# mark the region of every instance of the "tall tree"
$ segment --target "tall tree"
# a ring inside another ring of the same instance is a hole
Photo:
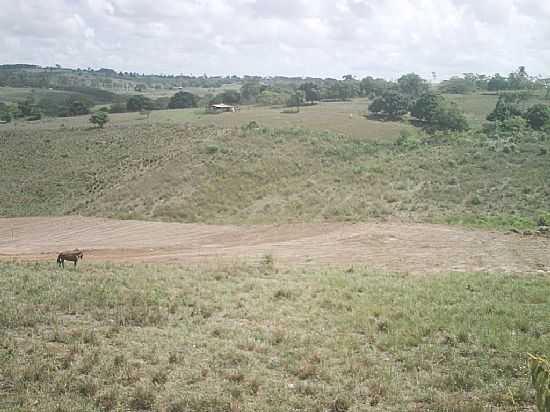
[[[398,87],[401,92],[402,93],[411,97],[416,98],[429,90],[429,86],[427,82],[422,78],[418,75],[414,73],[410,73],[402,76],[398,79]]]
[[[311,82],[308,82],[303,84],[298,88],[303,91],[305,95],[305,100],[308,101],[313,104],[313,102],[320,100],[321,96],[320,91],[317,85]]]
[[[187,108],[196,107],[198,102],[198,97],[191,93],[183,91],[180,91],[173,95],[170,99],[168,104],[168,108],[172,109],[181,108]]]

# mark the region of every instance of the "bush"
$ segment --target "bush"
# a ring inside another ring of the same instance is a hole
[[[90,108],[95,104],[88,99],[84,98],[76,97],[69,97],[63,106],[59,108],[59,116],[64,117],[76,116],[88,114],[90,113]]]
[[[400,93],[392,90],[388,90],[382,94],[382,96],[376,98],[370,106],[369,110],[374,113],[386,115],[391,118],[398,118],[405,114],[408,110],[409,106],[408,98]]]
[[[516,116],[522,116],[522,112],[516,102],[510,101],[505,96],[501,95],[498,100],[495,108],[487,117],[487,121],[502,121],[510,118]]]
[[[529,108],[526,112],[524,116],[528,123],[530,127],[536,130],[542,130],[545,126],[550,124],[550,107],[544,104],[535,104]]]
[[[126,107],[128,111],[133,112],[145,110],[150,110],[154,109],[154,102],[150,99],[142,95],[135,95],[137,96],[132,96],[128,99],[126,103]]]
[[[502,134],[516,137],[522,133],[527,131],[528,127],[527,121],[523,117],[515,116],[497,123],[497,130]]]
[[[116,102],[112,104],[109,109],[110,113],[125,113],[127,110],[126,104],[122,102]]]
[[[89,120],[91,122],[90,123],[98,125],[99,128],[103,128],[103,127],[109,120],[108,115],[106,112],[102,111],[98,111],[98,112],[92,114]]]
[[[168,104],[168,108],[172,109],[181,108],[186,108],[197,107],[198,99],[194,94],[184,91],[180,91],[173,95],[170,99]]]
[[[428,129],[438,130],[463,131],[468,129],[468,124],[466,119],[456,104],[446,101],[443,96],[432,93],[425,93],[417,100],[411,109],[411,114],[418,119],[426,123]]]

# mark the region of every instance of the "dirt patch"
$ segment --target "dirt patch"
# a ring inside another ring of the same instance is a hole
[[[0,258],[28,260],[39,259],[55,259],[56,252],[67,249],[79,248],[85,251],[84,261],[165,262],[198,263],[220,260],[243,260],[257,261],[268,255],[272,256],[277,264],[318,266],[325,265],[364,265],[373,270],[416,273],[430,273],[456,271],[550,272],[550,239],[546,238],[469,229],[452,226],[421,224],[383,223],[345,224],[340,223],[312,224],[254,225],[247,226],[166,223],[78,217],[38,217],[34,218],[0,218]]]

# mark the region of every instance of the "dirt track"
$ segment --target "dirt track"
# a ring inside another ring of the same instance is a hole
[[[121,221],[99,218],[69,217],[32,218],[0,218],[0,258],[29,260],[36,259],[54,259],[58,251],[77,248],[85,250],[85,261],[166,262],[198,263],[215,260],[238,259],[257,260],[268,254],[272,255],[276,263],[288,265],[341,265],[362,264],[374,270],[420,273],[461,271],[550,272],[550,239],[467,229],[454,226],[390,223],[345,224],[340,223],[320,224],[295,224],[244,226],[189,224],[131,221]]]

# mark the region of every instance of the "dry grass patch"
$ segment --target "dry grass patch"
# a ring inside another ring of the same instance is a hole
[[[473,411],[491,409],[507,411],[534,410],[534,394],[529,382],[526,352],[547,356],[550,340],[548,291],[550,284],[548,277],[489,274],[456,274],[422,278],[369,272],[356,266],[353,271],[287,271],[266,275],[262,266],[230,265],[231,277],[215,278],[221,269],[189,269],[178,266],[130,265],[83,265],[75,271],[59,271],[51,264],[27,264],[1,263],[0,268],[0,303],[4,309],[0,319],[0,410],[13,411],[70,410],[88,411],[121,410],[185,411],[277,411],[284,410],[337,411],[382,410],[387,411],[418,410]],[[278,290],[293,291],[290,298],[274,298]]]

